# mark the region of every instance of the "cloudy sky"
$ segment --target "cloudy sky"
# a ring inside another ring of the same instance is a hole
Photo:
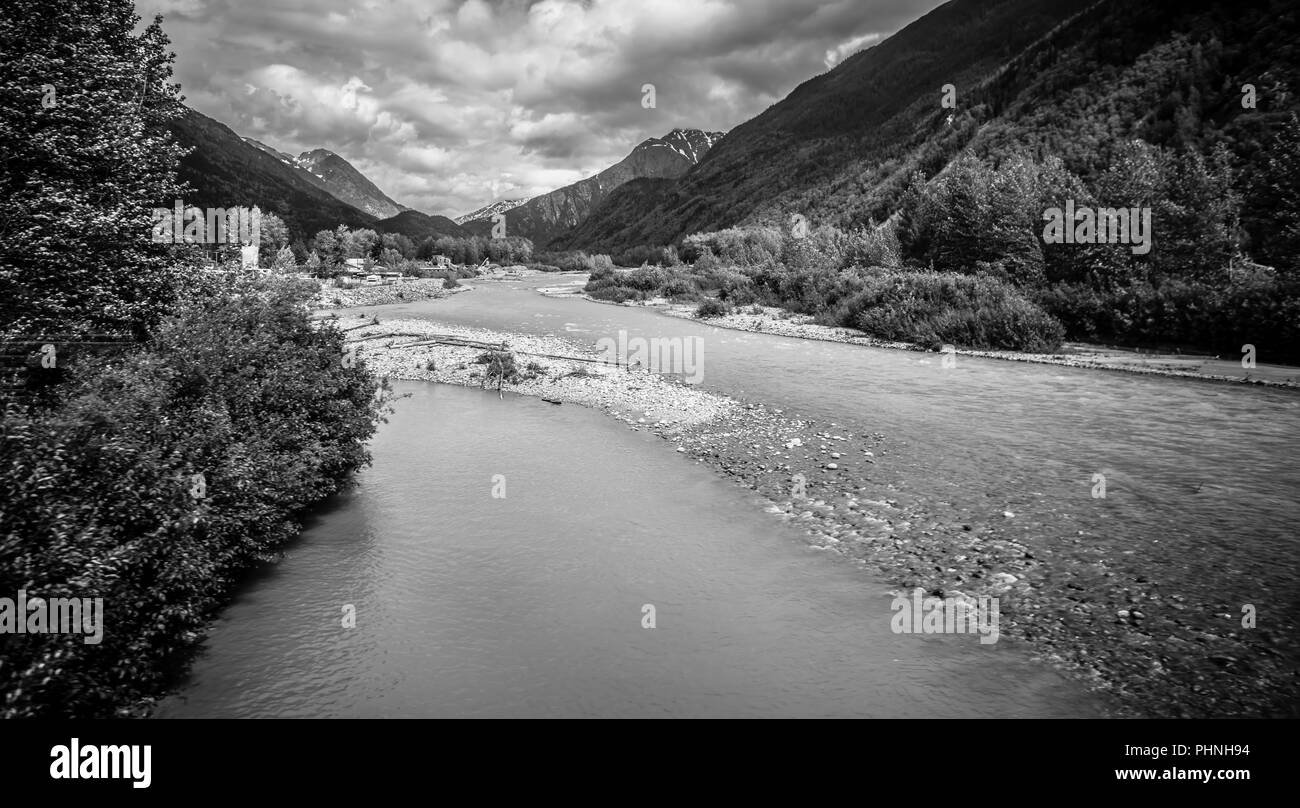
[[[137,11],[147,20],[161,12],[176,55],[175,71],[188,104],[239,132],[292,154],[320,147],[339,153],[399,203],[434,214],[458,215],[492,201],[536,195],[592,175],[622,158],[639,142],[678,127],[725,131],[762,111],[800,84],[942,4],[942,0],[351,0],[137,0]],[[654,84],[655,108],[644,108],[642,87]]]

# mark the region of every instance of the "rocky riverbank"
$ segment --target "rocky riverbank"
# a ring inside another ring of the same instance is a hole
[[[491,330],[434,323],[426,320],[383,320],[376,324],[368,317],[340,318],[339,327],[347,329],[348,342],[379,376],[479,387],[484,385],[485,366],[474,361],[486,352],[482,347],[420,344],[439,338],[502,345],[514,354],[523,379],[502,385],[504,391],[599,408],[633,425],[648,425],[669,430],[716,419],[738,405],[734,401],[640,369],[630,370],[603,363],[602,355],[560,338],[510,334]]]
[[[450,289],[443,288],[444,278],[425,278],[408,280],[388,285],[359,285],[348,288],[342,288],[326,284],[312,301],[313,308],[330,309],[382,305],[443,298],[470,289],[464,285]]]
[[[708,393],[671,379],[603,364],[599,354],[559,338],[527,336],[413,320],[372,321],[352,316],[339,321],[360,354],[380,375],[480,387],[485,366],[474,362],[484,349],[450,345],[408,345],[439,337],[507,345],[527,379],[505,390],[603,409],[634,428],[664,437],[677,452],[709,465],[760,496],[771,517],[796,523],[814,551],[834,553],[867,568],[905,594],[918,587],[930,596],[973,600],[982,596],[999,597],[1001,642],[1025,643],[1039,658],[1071,672],[1086,685],[1108,693],[1111,713],[1130,716],[1262,716],[1295,714],[1297,626],[1287,614],[1275,614],[1270,626],[1234,631],[1234,610],[1210,580],[1188,573],[1176,560],[1143,558],[1092,535],[1055,536],[1047,524],[1021,525],[1026,516],[999,509],[965,523],[941,523],[894,484],[892,443],[886,435],[790,417],[780,409]],[[1278,581],[1260,580],[1261,601],[1278,603],[1282,593],[1267,593]]]
[[[1072,673],[1081,682],[1107,694],[1112,715],[1139,717],[1296,717],[1300,627],[1289,613],[1274,613],[1274,624],[1243,627],[1240,603],[1231,602],[1216,582],[1154,544],[1137,554],[1094,534],[1058,535],[1045,521],[1022,525],[1026,516],[995,508],[965,523],[946,523],[935,519],[893,483],[891,440],[883,433],[855,433],[837,425],[792,419],[760,404],[747,404],[679,435],[664,435],[683,452],[711,465],[766,499],[768,513],[801,526],[812,549],[838,554],[867,567],[906,594],[919,587],[928,595],[970,601],[981,596],[999,597],[1003,641],[1025,643],[1037,657]],[[1260,602],[1286,603],[1290,579],[1283,570],[1257,582]]]
[[[1283,387],[1300,389],[1300,367],[1260,364],[1250,368],[1243,368],[1239,357],[1232,358],[1148,353],[1076,343],[1066,343],[1061,352],[1049,354],[986,350],[956,349],[954,355],[1083,368],[1110,370],[1144,374]],[[707,318],[710,326],[790,337],[920,352],[932,352],[928,348],[909,342],[883,340],[851,328],[825,326],[815,322],[813,317],[773,307],[746,306],[725,315]],[[661,298],[618,304],[589,297],[578,285],[548,287],[537,290],[544,295],[558,297],[577,296],[598,304],[652,307],[664,314],[684,319],[695,319],[697,305],[675,303]]]

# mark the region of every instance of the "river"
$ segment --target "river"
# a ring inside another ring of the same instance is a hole
[[[220,618],[185,687],[159,707],[159,716],[1094,716],[1100,703],[1011,642],[980,646],[972,635],[922,636],[891,634],[888,588],[864,570],[807,548],[793,527],[762,512],[744,491],[672,451],[667,442],[635,432],[595,411],[405,381],[396,413],[373,440],[374,465],[360,474],[357,487],[321,509],[282,563],[254,576]],[[1246,602],[1273,554],[1291,550],[1299,506],[1300,397],[1289,391],[963,357],[946,369],[936,356],[724,330],[646,310],[539,296],[532,287],[556,283],[554,278],[480,287],[445,300],[366,309],[386,319],[417,317],[517,332],[564,335],[584,343],[618,335],[703,338],[703,387],[785,408],[788,414],[887,435],[880,480],[939,522],[986,521],[1012,511],[1006,535],[1043,542],[1086,535],[1121,552],[1150,553],[1151,563],[1197,563],[1194,550],[1204,542],[1264,548],[1232,570],[1205,569],[1222,581],[1225,601]],[[506,497],[491,497],[495,473],[505,475]],[[1106,475],[1107,497],[1094,498],[1094,474]],[[355,628],[340,625],[344,606],[355,606]],[[641,625],[646,604],[655,607],[655,628]]]

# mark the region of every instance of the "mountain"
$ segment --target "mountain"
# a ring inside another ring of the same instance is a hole
[[[483,219],[491,221],[496,214],[506,212],[527,202],[527,198],[512,200],[504,200],[484,206],[470,213],[456,217],[453,221],[458,224],[462,224],[479,219]]]
[[[344,159],[332,152],[322,149],[304,152],[296,158],[252,138],[244,137],[245,142],[271,155],[290,168],[295,169],[299,177],[311,184],[326,191],[341,201],[378,218],[387,218],[409,209],[390,199],[369,180]]]
[[[450,219],[442,216],[432,216],[413,210],[407,209],[389,218],[377,221],[372,228],[382,233],[394,233],[404,235],[413,240],[416,244],[429,237],[437,238],[442,236],[465,237],[470,233]]]
[[[650,138],[640,144],[624,159],[594,176],[535,198],[505,213],[506,235],[530,237],[537,246],[543,246],[557,235],[579,224],[614,190],[631,180],[643,178],[673,178],[681,176],[703,159],[724,133],[687,129],[676,129],[661,138]],[[492,218],[479,218],[465,222],[466,229],[480,235],[490,235],[493,224]]]
[[[788,96],[759,115],[730,130],[698,165],[648,206],[626,197],[617,201],[618,219],[609,218],[614,207],[597,212],[580,228],[557,240],[555,247],[617,249],[635,245],[637,237],[665,245],[691,233],[755,222],[785,222],[794,211],[804,215],[812,226],[825,221],[822,210],[808,201],[828,195],[845,196],[853,213],[865,218],[863,193],[889,169],[886,161],[904,156],[915,142],[924,138],[923,126],[940,111],[941,87],[954,84],[958,110],[966,109],[970,89],[1093,0],[955,0],[929,13],[882,42],[848,58],[834,68],[799,85]]]
[[[275,157],[288,165],[294,166],[294,158],[290,155],[275,149],[266,144],[254,139],[246,136],[242,138],[244,142],[257,148]]]
[[[294,171],[297,176],[308,183],[329,193],[336,198],[340,198],[331,189],[324,179],[298,163],[298,159],[289,154],[278,150],[253,138],[243,137],[244,142],[257,148],[274,157]]]
[[[371,215],[381,219],[390,218],[407,209],[389,198],[365,176],[340,156],[327,150],[319,148],[302,154],[293,161],[297,167],[319,179],[327,190],[339,199]]]
[[[1296,101],[1290,90],[1300,85],[1300,50],[1290,36],[1298,24],[1294,8],[1281,0],[1233,7],[1209,0],[1135,5],[1117,0],[955,0],[932,11],[879,44],[851,56],[833,70],[808,80],[760,115],[730,130],[699,164],[667,186],[637,182],[618,189],[580,225],[553,241],[551,247],[614,251],[641,244],[670,244],[691,233],[750,224],[787,224],[796,212],[810,223],[852,228],[888,218],[897,209],[913,171],[933,178],[966,148],[993,162],[1019,149],[1040,158],[1058,154],[1069,169],[1087,178],[1104,168],[1116,148],[1133,137],[1176,149],[1226,143],[1245,164]],[[1273,108],[1242,109],[1242,84],[1266,88]],[[956,109],[940,107],[945,84],[955,85]]]
[[[180,160],[178,176],[194,190],[183,201],[201,207],[259,206],[264,212],[273,212],[287,223],[293,238],[309,238],[318,231],[344,224],[354,228],[375,226],[376,218],[342,201],[320,186],[303,177],[302,170],[287,164],[268,147],[251,144],[224,125],[190,108],[184,115],[171,123],[170,127],[179,144],[192,147],[190,154]]]

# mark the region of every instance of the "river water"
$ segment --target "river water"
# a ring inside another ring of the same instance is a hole
[[[1097,714],[1098,702],[1009,642],[981,646],[973,636],[894,635],[886,586],[857,567],[809,549],[793,527],[762,512],[744,491],[672,451],[672,447],[587,409],[420,383],[399,383],[407,396],[373,442],[375,461],[352,491],[323,507],[282,563],[255,576],[219,620],[186,686],[159,708],[160,716],[1040,716]],[[998,527],[1010,538],[1047,542],[1081,535],[1164,564],[1172,542],[1182,564],[1204,543],[1260,548],[1233,570],[1206,567],[1222,584],[1226,602],[1246,602],[1272,554],[1291,552],[1300,506],[1300,397],[1288,391],[962,357],[945,369],[936,356],[724,330],[646,310],[539,296],[532,287],[557,283],[554,275],[542,281],[485,285],[446,300],[365,309],[386,319],[417,317],[517,332],[563,335],[584,343],[617,336],[700,337],[704,345],[703,386],[852,430],[884,432],[889,459],[874,478],[942,522],[980,522],[1016,513]],[[1095,473],[1106,475],[1107,497],[1094,498]],[[493,475],[504,475],[506,497],[492,498]],[[347,605],[355,607],[355,628],[340,625]],[[642,627],[645,605],[654,606],[655,628]]]

